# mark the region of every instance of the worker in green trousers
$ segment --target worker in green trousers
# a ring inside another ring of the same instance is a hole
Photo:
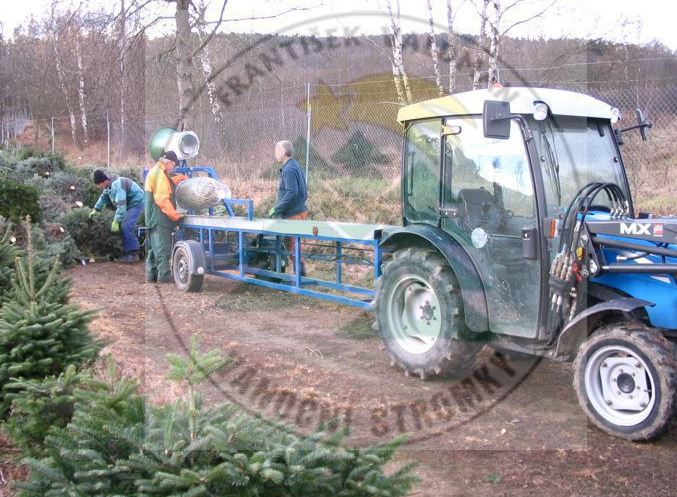
[[[144,188],[145,192],[144,203],[145,220],[147,232],[146,282],[168,283],[172,281],[171,268],[172,233],[182,216],[176,209],[174,202],[174,193],[176,185],[188,177],[184,175],[171,175],[179,160],[174,151],[167,151],[161,156],[156,164],[149,171],[146,177]]]

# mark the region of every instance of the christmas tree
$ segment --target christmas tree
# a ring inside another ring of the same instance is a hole
[[[70,365],[66,370],[58,376],[50,376],[42,379],[20,380],[6,384],[7,399],[11,404],[10,417],[3,427],[16,446],[21,448],[24,454],[30,456],[38,456],[43,455],[44,442],[47,435],[63,428],[71,421],[74,411],[74,405],[79,392],[84,388],[92,389],[100,384],[86,373],[78,372],[74,365]]]
[[[7,295],[10,291],[12,287],[12,281],[14,277],[14,272],[15,258],[19,255],[20,251],[15,244],[15,238],[12,231],[11,223],[5,222],[3,218],[0,218],[0,302],[4,301]]]
[[[362,175],[366,173],[375,174],[374,167],[376,165],[388,164],[390,162],[389,158],[378,150],[376,146],[365,137],[363,133],[358,130],[349,138],[348,142],[335,153],[332,157],[332,161],[337,163],[344,164],[353,174]],[[379,177],[381,173],[376,173]]]
[[[91,360],[97,355],[102,345],[93,339],[88,330],[87,325],[94,315],[94,311],[82,311],[77,306],[66,303],[70,282],[61,278],[59,274],[60,265],[57,258],[48,267],[46,262],[34,253],[29,219],[25,224],[27,243],[25,255],[16,259],[15,266],[14,287],[10,294],[12,299],[4,303],[0,311],[0,418],[4,416],[9,406],[5,388],[10,379],[31,379],[61,374],[71,364],[78,365]]]
[[[337,176],[339,173],[335,167],[328,163],[316,149],[311,144],[309,152],[309,163],[308,172],[309,176],[325,178],[330,177]],[[306,154],[307,142],[304,137],[299,137],[293,144],[293,148],[295,156],[304,171],[306,170]]]
[[[406,495],[415,479],[411,473],[411,466],[403,467],[386,476],[383,469],[402,440],[364,449],[345,449],[340,444],[346,432],[325,433],[320,431],[307,438],[294,435],[291,429],[245,413],[233,405],[204,406],[199,391],[199,385],[229,363],[216,352],[201,353],[194,338],[188,357],[169,355],[170,368],[169,379],[185,385],[185,397],[174,403],[158,407],[149,405],[138,395],[135,383],[110,375],[109,388],[76,393],[75,412],[68,426],[47,436],[45,441],[47,458],[26,460],[30,470],[29,481],[19,485],[23,497],[40,497],[53,495],[154,497],[161,496],[217,496],[221,497],[336,496],[353,497],[374,496],[393,497]]]

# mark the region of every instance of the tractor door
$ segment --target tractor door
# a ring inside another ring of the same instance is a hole
[[[512,120],[510,139],[494,139],[484,137],[481,116],[447,118],[445,122],[446,135],[443,140],[441,210],[442,214],[441,227],[463,245],[475,263],[481,277],[487,297],[490,330],[495,333],[532,338],[538,335],[541,268],[537,250],[528,250],[537,246],[525,243],[524,238],[536,237],[533,242],[539,241],[536,204],[533,181],[523,134],[518,124]]]

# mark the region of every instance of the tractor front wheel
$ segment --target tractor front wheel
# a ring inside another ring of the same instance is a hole
[[[675,362],[675,346],[658,331],[632,324],[603,327],[599,329],[581,345],[574,363],[574,388],[581,406],[592,423],[607,433],[632,441],[645,441],[657,438],[670,425],[677,403],[677,366]]]
[[[435,251],[407,248],[395,252],[391,260],[384,265],[383,274],[377,283],[377,297],[376,310],[379,333],[395,364],[399,365],[407,375],[415,374],[424,379],[434,376],[460,373],[474,364],[476,356],[484,344],[464,339],[465,331],[462,301],[456,278],[447,262]]]

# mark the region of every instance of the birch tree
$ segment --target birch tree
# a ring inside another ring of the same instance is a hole
[[[448,89],[450,94],[454,94],[456,87],[457,52],[458,37],[454,29],[454,19],[455,15],[453,11],[451,0],[447,0],[447,52],[449,63],[449,76]]]
[[[485,59],[486,43],[487,15],[488,6],[491,0],[480,0],[482,5],[480,13],[480,28],[477,47],[476,48],[475,61],[473,73],[472,88],[474,90],[478,89],[484,60]]]
[[[73,143],[79,147],[82,145],[78,142],[77,123],[74,110],[71,101],[69,87],[69,79],[64,69],[64,56],[60,47],[67,46],[63,39],[67,38],[72,16],[64,22],[56,17],[56,3],[52,4],[51,28],[53,32],[51,38],[55,59],[55,67],[57,75],[57,83],[62,94],[68,115]]]
[[[441,81],[438,52],[434,24],[434,19],[432,5],[432,0],[427,0],[427,6],[429,26],[429,37],[431,56],[432,59],[436,85],[440,96],[444,95],[444,90]]]
[[[397,10],[393,10],[392,0],[387,0],[387,9],[390,21],[390,35],[392,54],[391,61],[394,81],[399,100],[402,105],[408,104],[413,102],[412,94],[407,74],[404,67],[402,52],[402,37],[400,21],[400,5],[399,0],[394,0],[396,9]]]
[[[120,12],[118,24],[118,38],[117,42],[118,48],[118,62],[120,82],[119,89],[119,121],[120,129],[119,133],[120,149],[124,151],[125,141],[125,132],[126,104],[125,100],[126,82],[126,73],[125,62],[127,47],[127,36],[126,31],[127,13],[125,9],[125,0],[120,0]]]
[[[173,0],[176,4],[175,20],[176,26],[176,50],[177,72],[177,81],[179,96],[179,113],[178,124],[179,130],[188,130],[192,128],[192,120],[193,110],[191,109],[192,105],[195,100],[195,93],[192,76],[193,62],[193,53],[190,42],[191,32],[189,9],[190,5],[190,0]]]
[[[535,3],[530,0],[516,0],[502,5],[500,0],[482,0],[484,5],[480,14],[482,30],[485,34],[485,41],[480,43],[478,54],[484,58],[483,52],[488,53],[488,88],[500,83],[499,66],[498,68],[500,45],[502,40],[508,32],[517,26],[527,23],[541,16],[551,8],[559,0],[553,0],[545,6],[541,3]],[[525,17],[511,18],[510,22],[503,23],[506,13],[512,14],[518,6],[524,7],[523,12],[533,5],[537,5],[537,9],[529,12]],[[476,89],[475,81],[479,87],[479,76],[477,66],[473,81],[473,88]],[[487,25],[489,31],[490,43],[489,50],[485,46]]]
[[[197,13],[195,25],[197,26],[198,37],[200,45],[196,51],[199,55],[205,86],[210,105],[212,116],[222,135],[226,130],[225,119],[220,101],[218,97],[216,85],[212,78],[213,72],[209,42],[218,28],[218,24],[213,29],[212,34],[207,34],[205,29],[206,25],[205,14],[207,6],[205,4],[204,0],[199,0],[196,7]],[[220,24],[226,4],[229,0],[224,0],[222,6],[218,22]]]
[[[88,142],[88,131],[87,114],[85,102],[85,73],[82,60],[81,39],[80,27],[79,26],[75,34],[75,44],[78,80],[78,100],[81,119],[81,123],[83,134],[83,145],[86,146]]]

